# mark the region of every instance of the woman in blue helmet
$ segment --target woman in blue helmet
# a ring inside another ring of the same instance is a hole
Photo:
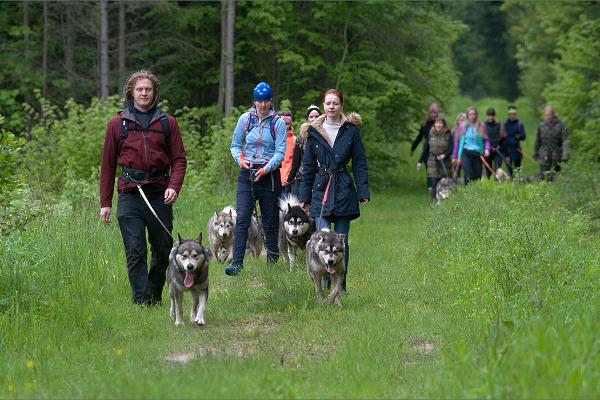
[[[233,157],[240,167],[236,195],[236,210],[237,214],[233,250],[233,258],[231,264],[225,268],[225,274],[232,276],[237,275],[242,269],[252,214],[257,200],[259,202],[267,252],[267,261],[274,264],[278,258],[278,242],[279,216],[278,201],[282,187],[279,167],[284,157],[286,146],[286,129],[284,121],[277,117],[276,113],[272,106],[272,90],[268,84],[261,82],[253,90],[253,107],[247,112],[241,115],[234,131],[232,143],[230,149]]]

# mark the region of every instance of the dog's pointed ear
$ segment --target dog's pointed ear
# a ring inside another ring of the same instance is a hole
[[[229,216],[232,218],[233,217],[232,213],[232,209],[230,207],[229,212]]]
[[[177,234],[179,243],[183,242],[183,240],[179,232]]]
[[[199,233],[198,239],[197,237],[197,242],[200,244],[202,244],[202,237],[203,235],[201,230]]]
[[[215,219],[216,218],[218,218],[218,214],[216,211],[214,214]]]
[[[340,239],[340,241],[341,239],[344,243],[346,239],[346,234],[337,234],[337,235]]]
[[[288,207],[288,212],[291,212],[291,208],[292,208],[289,202],[287,203]]]

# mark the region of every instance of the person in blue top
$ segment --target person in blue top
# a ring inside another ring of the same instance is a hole
[[[489,157],[490,143],[484,123],[479,119],[476,107],[469,107],[466,113],[466,121],[458,127],[454,141],[453,159],[457,159],[463,170],[466,185],[471,181],[481,179],[482,173],[482,163],[483,157]]]
[[[526,139],[525,129],[523,125],[517,117],[517,110],[515,106],[511,105],[508,108],[508,119],[505,121],[504,126],[506,136],[503,142],[503,152],[506,158],[505,161],[506,162],[509,174],[512,176],[514,168],[521,168],[522,154],[520,144],[520,142]]]
[[[304,153],[300,198],[303,208],[310,211],[310,215],[314,217],[317,229],[329,228],[333,222],[335,233],[346,234],[345,247],[345,265],[341,291],[346,292],[346,279],[349,258],[348,235],[350,227],[350,221],[359,217],[359,203],[365,205],[370,201],[368,178],[367,158],[360,133],[362,122],[361,116],[353,112],[347,116],[343,113],[343,95],[339,90],[331,89],[325,92],[323,102],[325,114],[314,120],[308,130],[308,136]],[[354,181],[346,169],[351,162]]]
[[[236,194],[236,205],[237,219],[235,229],[233,252],[233,258],[231,264],[225,268],[225,273],[230,276],[237,275],[243,268],[243,262],[252,214],[257,200],[259,202],[267,252],[267,262],[274,264],[279,257],[278,244],[279,216],[278,201],[282,187],[279,167],[284,157],[286,146],[286,129],[284,121],[278,117],[272,106],[272,90],[267,83],[261,82],[253,90],[253,107],[247,112],[241,115],[234,131],[230,149],[233,157],[240,167],[238,178]]]

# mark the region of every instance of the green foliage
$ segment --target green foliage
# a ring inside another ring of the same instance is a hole
[[[507,13],[509,33],[516,48],[516,58],[520,71],[519,86],[523,95],[532,101],[534,107],[539,108],[544,104],[543,92],[546,85],[553,81],[553,71],[548,66],[554,63],[559,56],[556,45],[562,39],[564,35],[578,20],[581,14],[593,14],[598,12],[597,4],[593,2],[577,2],[563,1],[553,2],[551,8],[545,2],[532,2],[521,0],[507,0],[501,8]]]
[[[85,107],[71,100],[66,103],[64,111],[54,104],[40,96],[38,91],[37,96],[40,111],[36,112],[33,108],[29,110],[35,123],[31,132],[31,140],[24,145],[24,156],[19,160],[21,169],[26,172],[28,181],[39,197],[48,199],[61,197],[66,183],[70,179],[90,181],[92,177],[96,177],[100,162],[107,121],[116,115],[119,105],[119,99],[115,96],[109,99],[108,106],[104,106],[98,99],[94,99],[89,107]]]
[[[566,211],[564,199],[566,191],[585,188],[590,183],[577,179],[569,186],[542,183],[535,185],[504,184],[498,185],[491,181],[471,185],[457,194],[451,201],[435,211],[426,229],[425,240],[421,249],[427,256],[437,280],[436,288],[447,297],[446,311],[454,316],[456,328],[447,333],[451,338],[445,357],[447,361],[445,397],[587,397],[600,390],[597,366],[600,361],[599,344],[593,332],[600,327],[596,316],[600,310],[600,304],[592,294],[600,290],[600,275],[598,254],[594,249],[597,242],[590,235],[587,215]],[[581,171],[574,169],[563,179],[568,179]]]
[[[444,5],[450,15],[464,23],[469,29],[464,31],[453,46],[454,64],[460,74],[459,85],[462,94],[478,99],[484,97],[499,97],[513,100],[518,97],[517,77],[519,73],[516,62],[514,45],[511,45],[507,30],[507,14],[500,11],[501,1],[469,2],[448,2]]]
[[[18,178],[16,175],[16,161],[24,143],[23,139],[16,138],[11,132],[7,132],[4,128],[1,128],[0,133],[0,205],[2,204],[2,200],[6,194],[10,192],[15,187],[18,182]],[[0,128],[2,125],[4,120],[4,116],[0,116]]]
[[[553,65],[552,69],[554,80],[544,90],[544,97],[555,109],[572,134],[571,145],[581,154],[596,161],[600,161],[600,143],[597,136],[600,131],[600,68],[600,40],[600,10],[595,18],[585,14],[559,40],[557,51],[560,57]]]

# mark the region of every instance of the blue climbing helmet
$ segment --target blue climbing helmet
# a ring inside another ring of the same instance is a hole
[[[270,86],[266,83],[265,82],[261,82],[254,88],[253,93],[254,102],[255,101],[273,100],[272,99],[272,90]]]

